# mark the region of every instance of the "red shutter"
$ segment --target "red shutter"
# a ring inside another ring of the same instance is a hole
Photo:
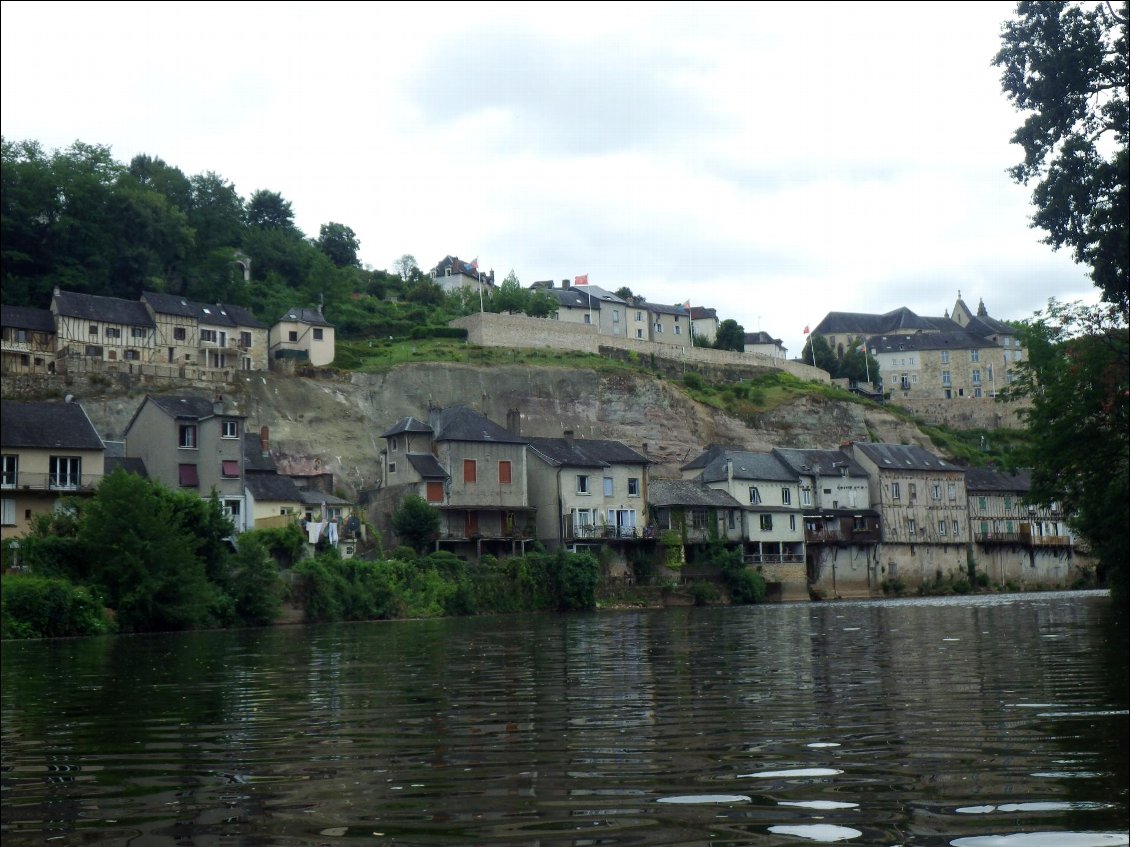
[[[511,462],[508,460],[500,460],[498,471],[500,484],[511,484]]]
[[[476,460],[465,459],[463,464],[464,472],[464,483],[473,483],[477,482],[477,473]]]
[[[444,483],[441,481],[427,481],[426,495],[428,502],[443,502],[444,498]]]

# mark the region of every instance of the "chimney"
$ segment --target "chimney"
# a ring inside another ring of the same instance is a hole
[[[725,462],[726,478],[728,483],[732,482],[733,478],[733,459],[728,457]]]
[[[567,279],[563,280],[562,281],[562,288],[565,289],[569,289],[571,285],[570,281]]]
[[[217,393],[214,397],[213,404],[213,413],[218,416],[223,414],[224,410],[222,395]]]
[[[574,446],[574,434],[573,430],[564,430],[563,437],[566,443],[570,449]]]
[[[265,425],[261,427],[260,434],[260,439],[261,455],[263,459],[269,458],[269,427]]]
[[[512,435],[521,436],[521,416],[519,408],[508,409],[506,428]]]

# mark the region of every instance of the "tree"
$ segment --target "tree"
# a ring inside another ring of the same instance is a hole
[[[507,312],[511,314],[525,312],[529,301],[529,292],[523,288],[514,271],[512,269],[490,299],[489,310],[496,313]]]
[[[1128,81],[1127,17],[1130,4],[1124,3],[1022,2],[1017,4],[1017,18],[1003,24],[1001,48],[993,62],[1002,69],[1002,88],[1017,109],[1031,113],[1011,139],[1024,149],[1024,161],[1009,171],[1016,181],[1026,185],[1036,179],[1033,200],[1036,210],[1031,225],[1049,232],[1045,241],[1055,249],[1070,247],[1076,262],[1090,266],[1092,279],[1107,302],[1117,306],[1125,319],[1128,313],[1130,253],[1130,164],[1126,153],[1130,126],[1127,97]]]
[[[414,256],[408,254],[404,254],[393,263],[393,270],[400,276],[403,281],[407,281],[413,276],[414,272],[419,272],[419,267]]]
[[[1050,302],[1046,312],[1038,313],[1019,333],[1028,358],[1014,365],[1014,381],[1004,393],[1007,399],[1026,398],[1031,405],[1022,412],[1032,443],[1021,460],[1032,467],[1031,499],[1038,504],[1060,503],[1072,527],[1087,540],[1102,572],[1107,576],[1121,608],[1125,608],[1130,560],[1130,538],[1124,510],[1130,499],[1130,421],[1127,402],[1130,395],[1130,333],[1116,306],[1098,307]]]
[[[422,498],[415,495],[407,496],[394,514],[392,520],[393,528],[397,535],[418,551],[425,551],[439,530],[440,520],[439,512]]]
[[[316,246],[338,267],[354,266],[359,267],[360,263],[357,255],[360,245],[355,233],[350,227],[339,223],[331,222],[320,226],[320,233]]]
[[[616,296],[630,303],[634,299],[634,295],[631,289],[627,286],[622,286],[614,292]]]
[[[725,319],[720,323],[713,346],[714,349],[744,352],[745,340],[745,334],[744,327],[732,319]]]
[[[805,364],[809,364],[833,374],[838,371],[838,359],[825,338],[821,334],[814,333],[809,335],[802,352],[801,359]],[[815,349],[815,359],[812,357]]]
[[[250,226],[267,229],[290,231],[295,230],[291,203],[287,201],[278,193],[265,190],[258,190],[252,194],[247,206],[247,220]]]

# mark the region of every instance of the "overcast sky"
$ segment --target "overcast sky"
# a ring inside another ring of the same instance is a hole
[[[904,305],[923,315],[942,315],[961,294],[973,309],[981,297],[993,317],[1021,320],[1056,299],[1097,299],[1084,269],[1040,242],[1043,234],[1030,228],[1030,190],[1012,183],[1006,172],[1022,155],[1008,140],[1023,118],[1008,104],[991,61],[1014,3],[483,3],[31,3],[2,3],[2,134],[8,140],[37,139],[48,151],[80,141],[108,145],[120,163],[147,152],[192,175],[214,170],[246,199],[259,188],[276,191],[292,202],[298,226],[311,237],[332,220],[356,231],[364,264],[385,270],[407,252],[427,271],[449,253],[529,283],[584,275],[609,291],[625,286],[655,302],[712,306],[750,331],[765,330],[799,356],[805,327],[832,311],[886,312]]]

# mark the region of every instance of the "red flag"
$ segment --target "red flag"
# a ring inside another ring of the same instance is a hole
[[[574,285],[579,286],[584,285],[588,285],[589,283],[587,274],[583,275],[575,276]]]
[[[691,308],[691,304],[690,300],[687,300],[683,305],[685,310],[689,312]]]
[[[810,333],[810,328],[807,324],[803,331],[806,335]]]

